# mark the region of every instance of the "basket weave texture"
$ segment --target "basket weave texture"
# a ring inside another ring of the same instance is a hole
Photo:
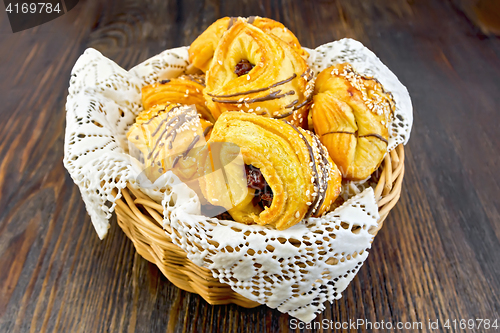
[[[161,272],[175,285],[180,289],[199,294],[210,304],[215,305],[232,303],[248,308],[255,307],[261,304],[250,300],[233,291],[229,285],[220,282],[214,277],[209,269],[197,266],[188,259],[186,253],[179,247],[172,243],[170,235],[172,230],[168,229],[164,230],[162,226],[163,218],[163,207],[141,192],[127,186],[122,192],[122,198],[116,200],[116,210],[118,224],[127,236],[133,243],[138,253],[147,260],[157,265]],[[383,223],[390,211],[399,200],[404,172],[404,146],[401,144],[387,154],[378,171],[379,177],[375,190],[375,196],[378,205],[380,218],[376,229],[371,231],[375,236],[382,227]]]

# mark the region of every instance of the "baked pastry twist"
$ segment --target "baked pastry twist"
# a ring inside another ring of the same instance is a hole
[[[213,123],[202,118],[200,121],[203,131],[203,136],[204,136],[206,141],[208,141],[210,137],[213,127]]]
[[[292,47],[305,59],[309,58],[309,54],[301,46],[296,36],[281,23],[271,19],[257,16],[250,16],[247,22],[259,28],[265,32],[273,35],[282,40],[288,44]]]
[[[171,103],[159,104],[141,112],[127,134],[127,139],[143,153],[146,176],[153,182],[165,172],[171,170],[183,181],[197,177],[199,157],[190,155],[199,153],[200,149],[193,149],[205,146],[204,129],[200,121],[199,115],[193,107],[184,105]]]
[[[142,100],[144,109],[148,109],[154,105],[168,103],[177,103],[187,105],[195,105],[202,118],[212,122],[214,121],[210,111],[205,104],[205,100],[203,96],[203,90],[205,86],[205,79],[203,75],[182,75],[181,77],[163,80],[157,83],[145,86],[142,89]]]
[[[189,51],[189,59],[192,64],[204,72],[208,70],[212,62],[212,59],[218,44],[224,33],[228,30],[238,21],[243,21],[253,25],[267,33],[271,34],[287,43],[297,51],[304,58],[308,58],[308,53],[302,49],[297,37],[281,23],[268,18],[264,18],[256,16],[252,16],[247,19],[239,17],[225,17],[218,20],[208,27],[191,45]]]
[[[324,70],[317,76],[313,101],[311,108],[314,130],[328,150],[331,157],[341,170],[343,177],[354,180],[363,180],[370,176],[379,166],[387,151],[389,133],[388,128],[393,112],[394,104],[391,94],[384,91],[383,87],[376,79],[364,77],[356,73],[349,64],[345,63],[330,67]]]
[[[224,35],[217,46],[212,64],[206,75],[206,86],[204,93],[208,106],[216,120],[225,111],[237,110],[287,120],[298,126],[305,127],[307,123],[307,104],[310,100],[313,88],[312,73],[305,61],[294,49],[280,39],[257,28],[239,19],[232,26]]]
[[[226,112],[220,116],[214,127],[211,137],[208,143],[211,148],[211,159],[205,162],[205,177],[200,178],[200,186],[208,202],[214,205],[224,206],[236,221],[249,224],[272,225],[281,231],[310,216],[319,216],[325,213],[340,193],[341,185],[341,176],[339,171],[330,159],[326,150],[314,134],[283,121],[240,112]],[[212,170],[214,161],[221,159],[221,165],[226,165],[239,154],[243,155],[241,164],[234,163],[229,170],[225,170],[225,175],[218,175]],[[226,144],[216,151],[211,147],[222,143]],[[231,193],[227,198],[221,198],[221,193]],[[241,180],[245,168],[247,176]]]

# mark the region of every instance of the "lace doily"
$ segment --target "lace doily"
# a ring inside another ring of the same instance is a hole
[[[166,51],[126,71],[97,51],[90,48],[79,58],[72,71],[68,99],[66,104],[67,116],[64,164],[80,190],[93,224],[100,238],[105,237],[116,200],[127,183],[141,190],[155,200],[161,201],[164,208],[164,223],[173,229],[172,240],[186,252],[189,259],[198,265],[210,269],[215,277],[245,297],[287,313],[304,321],[310,321],[325,308],[323,303],[339,298],[366,259],[373,239],[369,229],[376,227],[379,214],[372,188],[368,188],[322,218],[310,218],[284,231],[256,225],[249,226],[231,221],[225,221],[200,215],[200,201],[194,192],[169,171],[152,184],[140,176],[144,166],[129,154],[126,133],[141,108],[140,87],[160,80],[175,77],[189,70],[187,46]],[[373,53],[354,40],[346,39],[309,50],[311,67],[317,72],[335,62],[349,61],[359,73],[376,77],[392,93],[396,102],[396,125],[392,125],[390,148],[408,140],[412,121],[411,104],[407,90]],[[112,195],[113,188],[119,192],[116,198]]]

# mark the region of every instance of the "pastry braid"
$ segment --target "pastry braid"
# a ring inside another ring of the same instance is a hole
[[[200,178],[200,186],[207,200],[214,205],[223,205],[236,221],[249,224],[271,225],[281,230],[285,229],[310,216],[320,216],[325,213],[340,193],[341,185],[341,174],[318,139],[314,134],[283,121],[239,112],[227,112],[222,114],[216,123],[208,143],[210,147],[222,143],[226,145],[215,154],[211,147],[212,157],[205,164],[206,169],[205,174],[214,176]],[[220,159],[225,166],[238,154],[242,154],[242,165],[233,164],[223,177],[210,172],[214,159]],[[231,198],[221,199],[221,193],[231,193]],[[239,178],[243,173],[245,169],[246,178],[243,183]]]
[[[385,92],[381,84],[373,78],[367,78],[357,74],[348,63],[333,66],[324,70],[317,76],[313,104],[311,108],[314,130],[328,150],[331,157],[341,170],[343,177],[354,180],[362,180],[371,175],[379,166],[387,151],[389,133],[388,128],[392,116],[394,104],[390,93]]]
[[[205,143],[203,126],[200,122],[199,115],[193,107],[178,104],[169,103],[156,105],[151,108],[140,113],[136,119],[136,121],[127,134],[127,139],[143,153],[146,176],[153,182],[166,171],[171,170],[182,180],[189,180],[197,176],[198,166],[198,159],[189,155],[196,151],[195,147],[203,147]]]
[[[149,85],[142,87],[142,100],[144,109],[148,109],[154,105],[168,103],[177,103],[187,105],[195,105],[202,118],[207,120],[213,122],[213,117],[205,104],[205,100],[203,96],[203,90],[205,86],[205,79],[203,75],[184,75],[177,78],[168,79]]]
[[[212,64],[206,75],[206,86],[204,93],[208,106],[216,120],[225,111],[237,110],[275,118],[288,120],[296,126],[307,127],[307,105],[312,95],[313,85],[310,81],[312,77],[312,72],[302,57],[289,45],[273,35],[265,33],[251,24],[238,20],[233,25],[224,35],[217,46]]]
[[[243,21],[253,25],[265,32],[273,35],[291,46],[304,58],[308,58],[308,53],[302,49],[297,37],[281,23],[268,18],[264,18],[256,16],[252,16],[247,19],[239,17],[225,17],[218,20],[208,27],[191,45],[189,51],[189,59],[192,64],[204,72],[208,70],[212,62],[213,55],[218,44],[224,33],[228,30],[238,21]]]

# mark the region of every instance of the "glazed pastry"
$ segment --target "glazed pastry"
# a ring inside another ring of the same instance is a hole
[[[384,91],[383,87],[376,79],[364,77],[355,72],[350,64],[344,63],[325,69],[317,76],[313,101],[311,108],[314,130],[328,150],[331,157],[341,170],[343,177],[354,180],[366,179],[377,169],[387,152],[389,133],[388,128],[393,114],[394,104],[391,94]]]
[[[271,34],[267,34],[254,26],[238,19],[224,35],[218,45],[214,55],[214,60],[206,75],[206,86],[204,93],[208,107],[216,120],[225,111],[238,110],[289,121],[297,126],[307,127],[307,106],[313,91],[312,73],[303,58],[289,45]]]
[[[207,120],[213,122],[213,117],[205,104],[205,100],[203,96],[203,90],[205,86],[205,80],[203,75],[183,75],[177,78],[166,79],[153,84],[142,87],[142,100],[144,109],[148,109],[156,104],[173,103],[177,103],[187,105],[195,105],[202,118]]]
[[[271,19],[257,16],[249,17],[247,22],[259,28],[265,32],[272,34],[285,42],[295,49],[304,59],[308,59],[309,55],[301,46],[296,36],[281,23]]]
[[[236,221],[248,224],[270,225],[282,230],[292,226],[304,218],[323,215],[340,193],[341,183],[340,172],[330,159],[326,150],[314,134],[283,121],[240,112],[226,112],[219,117],[208,142],[212,155],[205,163],[205,177],[200,179],[200,186],[206,198],[211,204],[224,206]],[[242,163],[234,163],[229,170],[225,169],[225,177],[212,172],[214,161],[221,160],[220,165],[226,165],[235,158],[240,153],[242,157]],[[230,197],[221,197],[221,193],[230,193]],[[221,148],[213,149],[217,144],[224,144]]]
[[[208,70],[211,64],[213,56],[218,44],[224,33],[234,25],[238,21],[243,21],[253,25],[267,33],[272,34],[287,43],[297,51],[304,58],[308,58],[308,53],[302,49],[298,40],[295,35],[282,24],[271,19],[252,16],[247,19],[239,17],[225,17],[218,20],[208,27],[191,45],[189,51],[189,59],[192,64],[204,72]]]
[[[146,176],[153,182],[166,171],[171,170],[183,181],[195,178],[199,169],[197,157],[190,155],[200,150],[195,148],[205,146],[204,131],[198,114],[195,109],[190,106],[169,103],[165,104],[159,104],[141,112],[127,134],[127,139],[143,153]]]
[[[200,119],[200,122],[203,130],[203,134],[205,138],[206,141],[208,141],[210,137],[213,127],[213,123],[204,119]]]

